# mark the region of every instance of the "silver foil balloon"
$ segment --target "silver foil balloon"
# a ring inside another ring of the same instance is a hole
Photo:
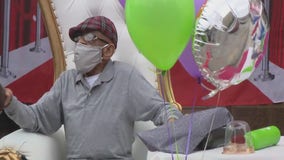
[[[261,0],[208,0],[201,9],[200,14],[197,18],[193,40],[193,55],[196,63],[197,63],[203,77],[205,79],[215,86],[207,96],[203,97],[205,99],[212,97],[218,92],[227,88],[232,85],[236,85],[249,78],[252,73],[260,62],[265,52],[264,48],[268,42],[268,30],[269,26],[266,14]]]

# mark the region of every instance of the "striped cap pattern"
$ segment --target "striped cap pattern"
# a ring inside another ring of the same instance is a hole
[[[114,43],[116,49],[117,45],[117,41],[118,39],[117,32],[115,26],[111,20],[103,16],[94,16],[96,17],[92,17],[88,18],[84,21],[76,26],[69,29],[69,36],[72,40],[76,42],[76,39],[77,37],[90,32],[97,31],[101,32],[103,34],[107,37]]]

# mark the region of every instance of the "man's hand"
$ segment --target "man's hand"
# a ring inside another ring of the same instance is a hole
[[[6,98],[6,94],[5,90],[0,83],[0,112],[4,107]]]
[[[0,111],[1,111],[10,104],[11,100],[12,100],[13,94],[11,90],[7,88],[3,88],[3,87],[0,83]]]
[[[4,105],[4,108],[8,106],[11,102],[12,100],[13,94],[12,90],[8,89],[10,88],[5,88],[5,93],[6,97]]]

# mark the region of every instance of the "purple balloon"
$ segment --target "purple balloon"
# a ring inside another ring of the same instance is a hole
[[[190,41],[185,49],[179,58],[180,63],[181,63],[184,68],[191,76],[196,78],[201,77],[201,71],[200,73],[199,68],[196,63],[193,56],[192,51],[192,42],[190,39]]]
[[[196,63],[193,56],[192,51],[192,40],[190,40],[190,41],[185,49],[179,58],[179,60],[182,65],[187,72],[188,73],[193,77],[197,78],[201,77],[201,71],[200,73],[199,68]],[[195,0],[195,12],[196,16],[202,6],[205,2],[207,0]]]
[[[119,1],[123,8],[125,8],[125,1],[127,0],[119,0]]]

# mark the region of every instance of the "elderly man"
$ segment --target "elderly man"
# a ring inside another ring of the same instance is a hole
[[[94,159],[124,159],[129,160],[133,159],[131,153],[131,147],[134,140],[133,132],[134,122],[140,120],[146,121],[151,120],[157,125],[161,125],[169,120],[176,119],[182,115],[176,108],[170,105],[162,99],[156,89],[152,87],[134,67],[122,62],[110,60],[117,46],[117,31],[112,21],[106,17],[100,16],[96,16],[87,19],[78,25],[69,30],[69,36],[76,44],[74,52],[74,60],[76,69],[68,70],[62,73],[56,81],[51,89],[40,98],[35,104],[28,106],[19,102],[10,89],[6,88],[6,100],[4,110],[8,116],[18,124],[22,128],[28,131],[50,134],[56,131],[63,125],[65,129],[67,146],[67,159],[76,159],[81,160]]]

